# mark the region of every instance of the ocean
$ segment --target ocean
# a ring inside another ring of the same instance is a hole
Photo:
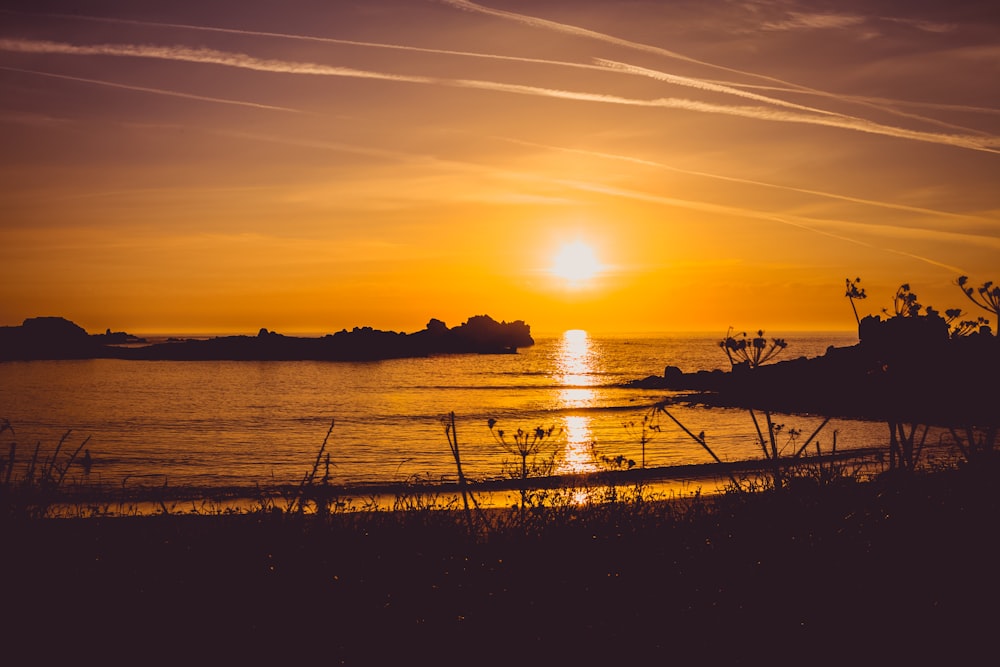
[[[0,453],[16,441],[18,461],[24,461],[36,447],[49,456],[65,434],[64,454],[85,443],[94,463],[89,473],[71,467],[68,479],[116,486],[161,485],[211,488],[297,484],[310,469],[329,430],[330,483],[347,484],[454,481],[457,473],[443,422],[453,411],[464,472],[471,479],[504,477],[516,459],[496,438],[501,428],[509,444],[517,431],[551,430],[539,454],[558,473],[605,470],[601,456],[653,467],[712,462],[709,454],[673,423],[663,417],[642,451],[642,423],[651,406],[672,392],[624,387],[625,382],[658,374],[669,364],[688,371],[729,367],[718,343],[722,336],[707,334],[651,334],[594,336],[575,329],[553,335],[535,335],[536,345],[508,355],[454,355],[372,362],[189,362],[108,360],[0,362],[0,419],[8,419],[14,431],[0,434]],[[724,462],[762,458],[753,423],[745,410],[677,405],[670,411],[694,433],[704,431],[707,442]],[[813,441],[828,453],[835,437],[838,450],[887,444],[886,424],[832,419]],[[776,333],[790,343],[778,360],[822,355],[829,346],[850,346],[858,341],[852,333]],[[791,452],[823,421],[819,416],[777,415],[775,421],[784,425],[780,442]]]

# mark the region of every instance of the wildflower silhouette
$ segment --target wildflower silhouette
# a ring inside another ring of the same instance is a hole
[[[893,305],[894,315],[902,317],[917,317],[920,311],[923,306],[917,300],[918,298],[916,294],[912,292],[908,283],[903,283],[897,290],[894,296]],[[883,309],[883,312],[888,313],[887,309]]]
[[[860,318],[855,305],[855,300],[861,300],[866,298],[867,296],[864,289],[859,287],[861,281],[860,277],[856,277],[853,282],[849,279],[845,279],[846,289],[845,295],[850,301],[858,326],[860,327]]]
[[[754,338],[748,340],[746,332],[734,337],[731,326],[725,338],[719,344],[726,354],[733,369],[740,365],[754,370],[779,354],[788,346],[784,339],[772,338],[769,343],[762,330],[758,330]],[[772,462],[774,487],[778,489],[782,487],[782,480],[779,459],[780,454],[777,442],[777,433],[783,427],[773,423],[771,411],[763,409],[768,435],[766,439],[754,409],[748,409],[758,436],[758,440],[765,458]]]
[[[508,434],[504,429],[496,428],[498,421],[491,417],[487,422],[490,431],[497,443],[504,449],[520,458],[519,478],[522,482],[521,489],[521,502],[522,508],[526,505],[527,497],[527,490],[524,483],[529,475],[529,469],[528,458],[537,456],[551,439],[552,435],[559,433],[553,425],[547,429],[539,426],[529,430],[518,428],[509,439]]]
[[[726,354],[733,367],[743,363],[752,368],[756,368],[776,356],[787,347],[787,343],[784,339],[772,338],[770,344],[764,336],[764,330],[758,330],[754,338],[748,340],[746,332],[741,333],[738,338],[733,335],[731,326],[725,338],[719,344]]]
[[[993,281],[988,281],[984,283],[978,288],[967,286],[968,280],[968,276],[960,276],[957,281],[957,284],[966,296],[975,304],[979,307],[997,316],[997,324],[996,335],[1000,336],[1000,285],[993,285]]]

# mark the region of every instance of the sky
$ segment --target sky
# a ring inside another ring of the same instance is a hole
[[[416,332],[434,317],[454,327],[474,315],[527,322],[536,333],[581,328],[594,332],[855,330],[844,280],[859,278],[869,297],[857,305],[862,315],[891,309],[895,290],[905,282],[924,304],[982,315],[954,283],[963,274],[975,285],[1000,280],[1000,13],[994,2],[631,1],[383,0],[259,2],[0,2],[0,326],[39,316],[65,316],[90,331],[327,333],[357,326]],[[568,247],[590,263],[574,272],[566,269]]]

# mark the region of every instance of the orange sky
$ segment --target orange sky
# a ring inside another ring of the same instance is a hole
[[[843,280],[860,276],[868,294],[861,314],[890,308],[896,287],[906,281],[925,304],[981,315],[953,283],[965,273],[975,285],[1000,278],[1000,20],[986,3],[640,2],[381,1],[256,3],[102,2],[91,11],[66,2],[0,4],[0,326],[43,315],[62,315],[93,331],[168,332],[328,332],[360,325],[413,332],[434,316],[453,326],[476,314],[527,321],[537,333],[576,328],[604,331],[852,329],[854,321]],[[549,271],[561,246],[578,240],[592,246],[604,271],[573,286]]]

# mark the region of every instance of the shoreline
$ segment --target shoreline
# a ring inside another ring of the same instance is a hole
[[[145,485],[75,482],[62,486],[47,505],[55,516],[97,516],[235,512],[242,513],[302,503],[312,512],[319,506],[339,507],[341,511],[391,511],[413,505],[442,509],[458,505],[464,486],[453,480],[437,482],[410,480],[389,482],[344,484],[316,482],[312,483],[241,486]],[[481,507],[504,508],[517,501],[521,492],[567,494],[594,504],[606,489],[637,489],[651,498],[663,499],[717,495],[738,478],[744,479],[768,475],[775,468],[769,460],[749,459],[733,462],[692,464],[528,477],[524,480],[507,477],[467,480],[464,489]],[[821,469],[825,466],[852,465],[858,470],[876,471],[881,464],[882,447],[864,447],[827,454],[782,459],[778,462],[782,469]]]

